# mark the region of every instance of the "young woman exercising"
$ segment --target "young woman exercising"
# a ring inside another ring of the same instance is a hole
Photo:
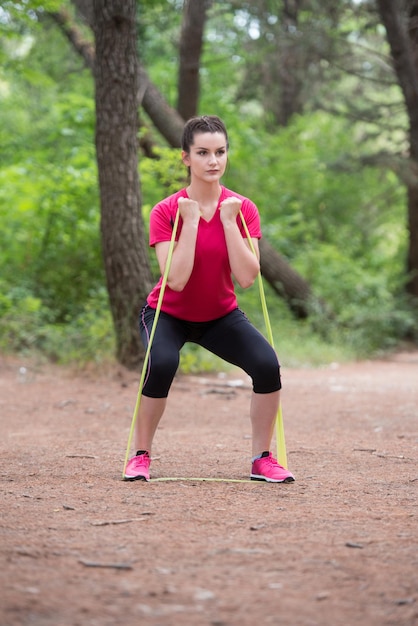
[[[251,200],[224,187],[220,182],[226,168],[228,155],[228,134],[224,124],[216,115],[191,118],[185,125],[182,140],[182,160],[189,170],[190,184],[157,204],[152,210],[150,220],[150,245],[154,246],[162,276],[165,269],[175,217],[179,209],[180,217],[166,287],[151,349],[135,430],[135,448],[138,452],[127,463],[124,475],[125,480],[149,480],[153,438],[165,409],[168,393],[178,367],[180,350],[187,341],[197,343],[232,364],[240,367],[251,377],[253,387],[250,409],[252,432],[252,456],[251,479],[272,482],[290,482],[294,480],[293,474],[279,464],[270,451],[281,386],[279,362],[275,351],[264,337],[250,322],[238,306],[233,279],[243,288],[251,286],[260,271],[258,241],[261,236],[260,220],[257,208]],[[140,315],[140,330],[144,346],[148,344],[162,282],[162,277],[150,293]],[[240,216],[240,210],[245,219],[256,254],[251,250]]]

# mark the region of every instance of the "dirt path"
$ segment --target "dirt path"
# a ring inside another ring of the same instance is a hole
[[[418,626],[418,353],[407,353],[388,360],[305,370],[284,369],[283,409],[289,465],[297,481],[287,485],[227,481],[249,477],[250,433],[248,414],[249,385],[239,374],[225,378],[178,378],[174,384],[165,417],[157,435],[152,466],[153,477],[211,477],[226,481],[177,480],[127,483],[120,481],[126,444],[137,390],[138,376],[117,370],[103,374],[74,375],[59,368],[46,367],[18,372],[23,363],[14,359],[0,359],[0,401],[2,508],[1,522],[0,619],[1,626],[248,626],[258,624],[292,626]]]

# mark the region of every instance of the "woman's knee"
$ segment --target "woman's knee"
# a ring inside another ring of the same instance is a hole
[[[179,356],[174,354],[154,354],[151,352],[147,374],[143,390],[144,395],[161,398],[167,396],[179,364]]]
[[[161,350],[155,351],[151,349],[150,358],[149,371],[153,376],[157,376],[163,378],[168,377],[174,377],[179,365],[180,358],[178,351]]]
[[[252,379],[254,393],[270,393],[281,389],[281,385],[280,364],[274,351],[271,355],[264,354],[264,357],[254,360],[249,374]]]

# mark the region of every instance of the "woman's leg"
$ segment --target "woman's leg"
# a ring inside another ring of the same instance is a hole
[[[167,398],[153,398],[142,395],[135,428],[135,451],[139,450],[148,451],[149,455],[151,455],[151,451],[153,439],[166,406]]]
[[[252,453],[256,456],[270,449],[279,404],[281,383],[280,378],[280,366],[275,351],[260,332],[252,325],[243,313],[238,309],[218,321],[204,334],[199,343],[225,360],[240,367],[252,378],[253,386],[253,391],[251,400],[250,415],[252,427]]]
[[[186,333],[183,323],[166,314],[161,312],[158,320],[150,353],[148,367],[143,387],[135,430],[135,450],[145,450],[151,452],[153,439],[166,406],[168,393],[179,364],[179,352],[185,341]],[[145,306],[140,315],[140,332],[145,347],[147,348],[155,314],[155,310]]]
[[[263,394],[252,392],[250,413],[252,428],[252,457],[259,456],[262,452],[270,450],[270,446],[274,431],[275,422],[279,406],[280,391]]]

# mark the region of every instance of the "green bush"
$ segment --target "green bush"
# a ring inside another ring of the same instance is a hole
[[[73,318],[68,319],[65,323],[59,324],[54,321],[55,312],[47,309],[42,302],[23,289],[17,288],[7,294],[3,294],[0,300],[0,350],[4,353],[17,353],[32,356],[37,355],[62,364],[76,363],[82,365],[88,362],[99,363],[113,358],[115,345],[112,322],[108,305],[107,292],[103,289],[90,294],[90,298]]]

